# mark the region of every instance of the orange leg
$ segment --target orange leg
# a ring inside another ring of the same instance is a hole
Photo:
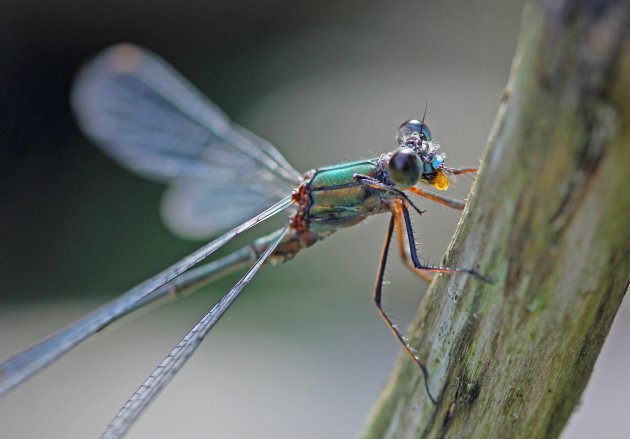
[[[416,269],[412,262],[410,260],[405,245],[403,235],[404,237],[404,233],[402,219],[402,201],[398,201],[393,205],[392,211],[396,228],[399,251],[400,258],[409,269],[415,274],[428,283],[429,283],[433,280],[434,276],[425,271]]]
[[[474,173],[478,171],[478,168],[474,168],[473,167],[469,168],[448,168],[448,173],[452,175],[459,175],[463,174]]]
[[[452,208],[459,210],[463,210],[465,206],[465,201],[460,200],[426,191],[425,190],[415,186],[406,189],[406,190],[423,197]]]

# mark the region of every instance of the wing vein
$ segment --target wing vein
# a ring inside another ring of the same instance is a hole
[[[157,274],[133,288],[111,303],[105,305],[83,319],[32,347],[14,356],[0,364],[0,397],[47,366],[84,340],[112,321],[148,302],[160,294],[159,289],[193,266],[205,259],[236,236],[285,209],[293,203],[290,196],[283,199],[266,210],[214,240]]]
[[[201,343],[207,334],[218,321],[236,299],[244,288],[248,285],[254,276],[289,231],[289,227],[285,226],[274,241],[270,244],[262,255],[248,271],[218,303],[214,305],[211,309],[171,351],[131,396],[115,416],[102,436],[103,439],[116,439],[122,437],[149,404],[170,381],[192,355]]]

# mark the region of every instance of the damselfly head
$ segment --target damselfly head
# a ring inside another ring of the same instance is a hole
[[[449,185],[449,180],[443,169],[445,154],[438,154],[439,143],[432,140],[431,132],[424,121],[408,120],[398,127],[396,138],[399,148],[391,157],[389,168],[390,175],[393,181],[403,186],[410,186],[419,181],[430,184],[438,190],[446,190]],[[416,159],[410,158],[410,151],[415,153]],[[417,164],[418,172],[413,171]],[[411,184],[411,178],[416,177]]]

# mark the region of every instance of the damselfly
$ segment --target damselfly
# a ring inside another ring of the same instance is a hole
[[[56,334],[0,364],[0,396],[29,378],[81,342],[120,317],[162,297],[186,293],[232,271],[249,267],[246,273],[222,299],[198,322],[129,399],[111,422],[103,436],[110,438],[122,436],[157,394],[181,368],[207,334],[263,265],[289,261],[304,249],[342,229],[355,225],[374,214],[387,213],[391,215],[374,288],[374,299],[377,309],[404,349],[423,373],[426,391],[431,401],[437,403],[428,386],[426,368],[381,306],[382,286],[389,247],[396,227],[401,257],[408,267],[426,281],[433,279],[430,272],[471,274],[484,280],[475,269],[423,265],[417,254],[409,209],[422,214],[407,193],[430,199],[455,209],[463,209],[464,202],[423,189],[421,184],[441,191],[449,188],[450,176],[474,172],[474,168],[457,169],[445,166],[444,157],[423,119],[404,122],[397,130],[397,150],[375,158],[316,169],[299,174],[271,144],[230,121],[226,115],[155,55],[132,45],[121,45],[107,50],[86,66],[79,76],[71,99],[82,130],[116,161],[133,172],[170,185],[164,204],[167,223],[177,229],[192,229],[195,235],[220,236],[198,250]],[[285,227],[233,253],[197,268],[191,269],[236,236],[285,209],[291,214]],[[217,199],[230,203],[217,205]]]

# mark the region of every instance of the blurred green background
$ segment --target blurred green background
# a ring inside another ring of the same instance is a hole
[[[6,0],[0,15],[0,275],[0,358],[6,358],[151,275],[202,244],[176,238],[161,224],[158,207],[163,187],[138,178],[117,166],[80,135],[69,108],[68,97],[74,74],[84,62],[109,45],[125,41],[143,45],[164,57],[239,123],[274,143],[298,170],[375,156],[394,148],[393,134],[401,121],[421,115],[428,101],[428,120],[435,138],[441,141],[449,165],[475,166],[481,156],[508,73],[518,31],[522,3],[493,0],[427,2],[329,1],[310,2],[272,1],[169,2],[165,1],[55,2]],[[373,307],[371,293],[387,221],[384,216],[339,234],[304,253],[289,264],[263,270],[183,370],[134,428],[128,437],[315,438],[347,438],[357,434],[400,349]],[[103,332],[0,401],[0,438],[80,438],[97,436],[126,398],[179,339],[239,276],[232,276],[189,298],[128,318]],[[623,409],[630,387],[610,380],[630,362],[623,350],[611,347],[621,331],[619,318],[582,407],[573,419],[565,437],[592,437],[594,431],[611,437],[623,430]],[[404,326],[410,321],[426,287],[393,257],[389,267],[385,304]],[[422,254],[438,262],[455,228],[459,213],[421,201],[428,214],[414,220]],[[279,217],[230,244],[223,255],[282,223]],[[464,197],[471,181],[461,178],[453,193]]]

